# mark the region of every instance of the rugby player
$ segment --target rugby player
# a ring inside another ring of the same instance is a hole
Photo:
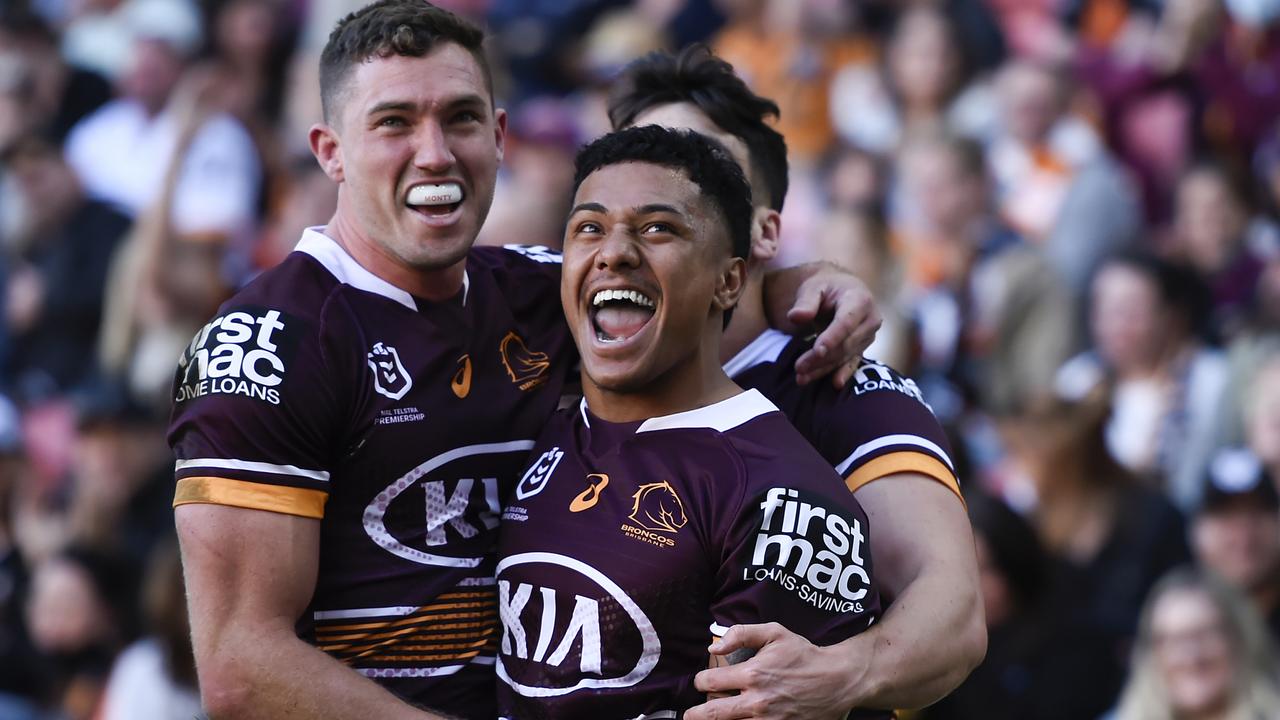
[[[516,482],[533,439],[555,408],[576,354],[556,301],[560,259],[551,253],[471,248],[491,202],[507,117],[494,107],[480,30],[419,0],[379,0],[339,22],[321,57],[321,89],[326,121],[310,130],[311,148],[325,172],[339,185],[338,208],[326,227],[307,231],[293,254],[234,296],[192,340],[177,369],[170,441],[177,458],[176,523],[181,541],[202,699],[212,717],[430,717],[414,705],[474,719],[494,717],[493,666],[498,623],[492,558],[501,499]],[[833,350],[860,316],[857,307],[844,307],[826,332]],[[802,297],[830,296],[830,274],[805,285]],[[857,304],[858,288],[841,296]]]
[[[778,626],[734,628],[714,650],[725,655],[744,647],[765,649],[748,663],[704,672],[698,679],[698,688],[710,692],[743,691],[689,712],[691,720],[748,717],[825,717],[833,707],[911,708],[931,704],[955,688],[983,658],[986,642],[973,541],[944,434],[913,382],[884,365],[866,360],[857,370],[853,384],[842,391],[822,383],[800,387],[788,367],[810,344],[768,329],[761,300],[763,268],[777,255],[781,212],[788,185],[785,139],[765,122],[779,113],[776,104],[751,92],[729,65],[698,45],[674,55],[657,52],[632,63],[615,83],[608,112],[615,128],[649,123],[696,130],[720,141],[743,167],[752,186],[754,203],[747,285],[720,347],[726,370],[739,386],[757,389],[778,406],[809,441],[844,478],[871,520],[871,543],[887,613],[871,630],[836,646],[820,649]]]
[[[719,346],[725,318],[745,288],[751,212],[750,189],[736,161],[697,133],[644,125],[598,138],[577,156],[574,204],[565,233],[561,302],[581,357],[582,403],[557,413],[534,447],[535,458],[503,514],[497,580],[503,631],[497,665],[502,713],[511,718],[671,718],[703,700],[692,679],[708,662],[707,641],[732,624],[776,620],[820,645],[840,641],[868,627],[879,611],[866,538],[867,519],[843,481],[764,395],[737,387],[721,367]],[[883,711],[855,717],[888,717]]]

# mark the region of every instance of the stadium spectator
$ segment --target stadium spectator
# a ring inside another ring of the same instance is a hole
[[[970,406],[1006,407],[1045,391],[1052,379],[1052,367],[1069,356],[1072,346],[1070,304],[1040,250],[1026,243],[994,214],[983,151],[974,141],[941,138],[915,148],[907,165],[907,183],[927,229],[923,233],[902,238],[907,277],[902,300],[916,329],[920,363],[910,374],[918,375],[926,396],[944,423],[959,417]]]
[[[1251,217],[1242,185],[1222,166],[1202,164],[1193,167],[1183,176],[1177,187],[1174,214],[1174,253],[1192,266],[1211,293],[1211,326],[1215,335],[1225,341],[1243,330],[1266,261],[1247,243]]]
[[[90,720],[99,710],[102,694],[111,665],[120,649],[131,640],[136,631],[135,598],[136,570],[116,556],[100,550],[74,545],[36,566],[26,607],[26,615],[34,645],[41,654],[40,663],[45,687],[44,704],[72,720]]]
[[[1000,422],[1001,435],[1008,449],[1008,465],[1004,470],[1004,483],[995,487],[1012,501],[1026,504],[1038,536],[1052,560],[1051,583],[1057,594],[1066,593],[1072,599],[1057,610],[1062,621],[1089,634],[1104,636],[1111,644],[1112,657],[1121,662],[1136,630],[1140,608],[1148,590],[1165,572],[1190,559],[1183,516],[1161,493],[1143,484],[1118,463],[1109,452],[1103,433],[1108,411],[1105,394],[1099,389],[1076,401],[1051,397],[1029,403]]]
[[[0,7],[0,52],[20,60],[31,73],[29,99],[23,110],[32,127],[60,146],[74,125],[111,99],[111,87],[107,80],[97,73],[72,65],[59,53],[57,33],[22,0],[13,0]]]
[[[955,692],[923,712],[925,720],[1075,720],[1095,717],[1111,705],[1120,687],[1123,665],[1101,632],[1069,624],[1062,610],[1076,596],[1053,587],[1048,556],[1031,525],[1001,501],[977,491],[966,494],[969,516],[974,527],[985,616],[989,634],[987,658]]]
[[[1218,416],[1226,381],[1227,362],[1221,353],[1206,346],[1201,338],[1208,309],[1206,293],[1192,270],[1160,259],[1151,254],[1133,253],[1110,258],[1095,275],[1089,320],[1094,348],[1071,359],[1061,368],[1055,381],[1061,395],[1080,398],[1101,382],[1108,388],[1112,410],[1106,429],[1108,448],[1123,465],[1147,478],[1153,486],[1164,489],[1179,507],[1189,511],[1199,499],[1202,481],[1211,451],[1221,443]]]
[[[953,20],[943,8],[917,3],[900,13],[886,50],[883,75],[877,63],[849,63],[836,73],[830,91],[832,120],[842,141],[878,155],[891,155],[911,140],[946,133],[981,139],[992,132],[995,115],[990,88],[982,83],[970,83],[969,63]]]
[[[1152,591],[1145,604],[1129,678],[1113,720],[1155,720],[1159,718],[1268,718],[1280,715],[1280,690],[1277,686],[1277,666],[1270,640],[1257,614],[1240,593],[1202,573],[1184,569],[1169,573]]]
[[[6,386],[23,404],[50,399],[69,391],[86,381],[95,370],[94,362],[109,264],[131,222],[106,204],[88,198],[58,147],[45,138],[31,135],[14,143],[2,157],[20,194],[23,226],[16,228],[5,286],[5,318],[12,342],[2,376]]]
[[[1001,71],[997,84],[1001,117],[1000,130],[988,144],[988,160],[995,185],[996,203],[1004,220],[1028,240],[1043,247],[1050,264],[1078,299],[1083,298],[1094,270],[1104,257],[1127,247],[1135,239],[1141,218],[1137,196],[1093,128],[1070,110],[1071,80],[1064,70],[1048,64],[1023,60],[1012,62]]]
[[[67,157],[90,197],[114,204],[134,219],[153,207],[167,193],[172,193],[171,221],[176,232],[186,235],[211,235],[226,238],[251,231],[256,220],[261,177],[260,160],[254,144],[242,124],[224,113],[205,113],[215,88],[209,79],[191,78],[182,83],[189,62],[186,48],[163,30],[143,25],[132,44],[129,67],[119,82],[120,96],[80,122],[67,138]],[[170,165],[178,163],[177,176],[170,177]]]
[[[1198,565],[1216,576],[1250,599],[1266,623],[1273,638],[1280,642],[1280,496],[1273,480],[1259,460],[1249,450],[1236,448],[1219,451],[1210,465],[1203,499],[1193,519],[1191,538]]]
[[[101,712],[101,720],[190,720],[202,713],[197,686],[185,600],[185,594],[178,548],[172,539],[156,547],[149,562],[143,585],[143,606],[147,635],[124,649],[114,663],[104,693]]]

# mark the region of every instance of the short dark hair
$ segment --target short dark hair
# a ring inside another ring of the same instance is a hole
[[[613,132],[598,138],[580,151],[575,160],[574,193],[588,176],[602,167],[632,162],[650,163],[682,171],[723,214],[734,256],[747,259],[751,244],[750,225],[752,213],[751,190],[742,170],[723,146],[712,139],[692,131],[667,129],[653,124]]]
[[[355,65],[375,57],[384,58],[392,56],[421,57],[429,53],[440,43],[455,43],[470,53],[482,70],[491,97],[493,86],[491,73],[483,47],[485,35],[482,30],[464,19],[422,0],[378,0],[344,17],[331,33],[322,53],[320,63],[320,86],[323,111],[326,121],[332,121],[336,97]]]
[[[10,0],[0,5],[0,33],[8,35],[15,39],[22,40],[35,40],[44,44],[52,46],[57,44],[58,38],[57,34],[44,18],[30,8],[28,3],[17,0]]]
[[[614,130],[632,124],[641,113],[654,106],[684,102],[692,103],[724,131],[742,140],[748,149],[752,169],[767,187],[759,189],[762,195],[767,194],[770,208],[781,211],[788,188],[787,148],[783,136],[766,123],[764,119],[781,117],[777,103],[753,93],[734,71],[732,65],[714,55],[705,45],[693,44],[674,55],[661,51],[648,54],[627,66],[612,87],[608,107],[609,117]]]

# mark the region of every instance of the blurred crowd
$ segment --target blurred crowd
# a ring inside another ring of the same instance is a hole
[[[1203,719],[1280,717],[1280,321],[1280,0],[448,0],[437,3],[489,27],[498,103],[511,111],[507,155],[481,242],[559,245],[577,146],[606,131],[610,80],[633,58],[702,41],[731,63],[757,92],[778,102],[792,167],[782,230],[784,263],[825,259],[854,270],[876,294],[885,323],[868,355],[911,375],[951,437],[977,539],[990,644],[987,660],[959,690],[919,718]],[[182,348],[228,294],[287,254],[303,229],[329,219],[337,192],[307,151],[307,128],[319,118],[317,57],[331,26],[360,0],[1,0],[0,5],[0,718],[190,718],[199,713],[172,521],[172,461],[163,438],[173,367]]]

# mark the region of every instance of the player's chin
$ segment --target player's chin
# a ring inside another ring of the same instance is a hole
[[[582,357],[583,369],[591,383],[603,390],[615,393],[631,393],[641,391],[647,387],[652,380],[651,363],[647,362],[647,358],[637,358],[626,360],[597,358],[584,353]]]

